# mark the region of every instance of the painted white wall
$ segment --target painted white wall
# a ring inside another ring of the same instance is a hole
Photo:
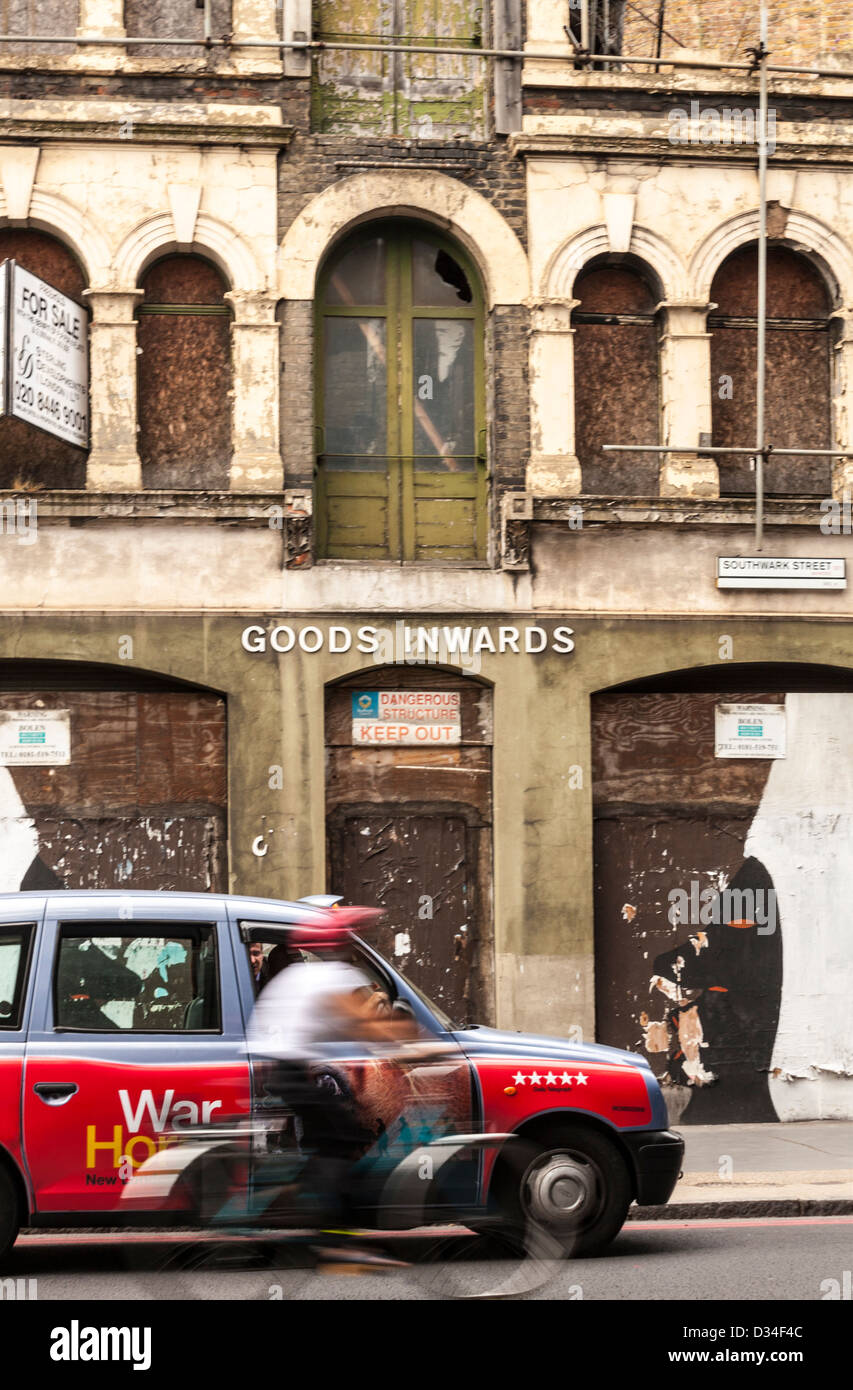
[[[770,1093],[780,1121],[853,1117],[853,793],[853,694],[789,693],[787,697],[787,757],[774,761],[745,845],[745,853],[760,860],[772,877],[776,891],[782,941],[783,977],[779,1023],[771,1064]]]
[[[6,766],[0,766],[0,892],[17,892],[20,888],[22,879],[38,852],[38,839],[34,822],[26,813],[26,809],[14,782],[12,774]]]

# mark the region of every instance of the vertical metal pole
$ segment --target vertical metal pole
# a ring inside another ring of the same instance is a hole
[[[757,350],[756,395],[756,512],[755,517],[756,549],[761,551],[763,542],[765,419],[765,353],[766,331],[766,186],[767,164],[767,61],[768,13],[766,4],[762,4],[760,15],[760,41],[762,50],[760,68],[759,142],[759,226],[758,259]]]
[[[589,0],[580,0],[581,20],[581,44],[582,48],[589,52],[590,42],[589,15]]]
[[[665,12],[665,0],[660,0],[657,24],[655,51],[656,60],[660,59],[662,50],[663,33]],[[654,68],[655,73],[659,70],[658,62],[656,61]]]

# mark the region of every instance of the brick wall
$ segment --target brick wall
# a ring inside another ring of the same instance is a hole
[[[769,46],[773,61],[783,64],[815,63],[821,57],[853,59],[853,39],[850,8],[839,0],[769,0]],[[728,59],[742,58],[745,47],[757,44],[759,33],[759,5],[753,0],[666,0],[662,54],[674,54],[678,46],[692,50],[711,50],[708,55]],[[654,53],[659,0],[644,0],[638,7],[626,9],[623,52],[636,56]]]

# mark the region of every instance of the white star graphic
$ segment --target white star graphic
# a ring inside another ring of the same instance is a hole
[[[575,1080],[577,1085],[587,1085],[587,1078],[584,1074],[579,1072],[575,1076]]]
[[[570,1086],[572,1078],[565,1070],[560,1079],[562,1084],[566,1086]]]
[[[556,1084],[557,1078],[553,1072],[550,1072],[546,1075],[545,1080],[546,1084],[551,1085]]]
[[[530,1080],[531,1084],[535,1085],[540,1084],[541,1078],[539,1074],[534,1071],[530,1076]]]
[[[519,1071],[513,1076],[512,1080],[515,1085],[522,1085],[526,1083],[526,1078],[523,1073]]]

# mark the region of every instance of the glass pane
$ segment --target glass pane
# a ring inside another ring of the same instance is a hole
[[[346,252],[336,263],[329,277],[326,294],[326,302],[330,304],[347,305],[381,305],[385,303],[385,274],[386,242],[384,238],[377,237],[359,243]]]
[[[212,928],[173,932],[167,936],[87,936],[63,933],[56,972],[56,1026],[88,1030],[183,1031],[219,1028],[218,982],[214,939]]]
[[[422,319],[413,321],[414,434],[415,456],[432,455],[432,459],[416,456],[416,468],[429,470],[470,471],[475,467],[475,445],[474,322],[466,319]]]
[[[472,290],[465,274],[458,262],[446,251],[424,242],[415,240],[412,245],[413,286],[413,304],[421,306],[449,306],[458,307],[462,304],[471,304],[473,300]]]
[[[384,319],[326,317],[325,322],[324,389],[325,467],[335,469],[384,469],[386,465],[387,385],[386,327]]]
[[[0,928],[0,1027],[15,1028],[20,1027],[23,976],[31,927],[14,926]]]

